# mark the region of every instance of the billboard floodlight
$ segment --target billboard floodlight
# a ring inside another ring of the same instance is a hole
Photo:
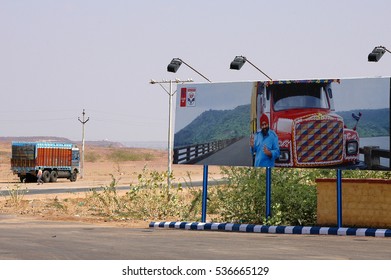
[[[177,58],[173,58],[169,65],[167,67],[167,71],[170,72],[176,73],[180,66],[181,66],[182,62],[181,60]]]
[[[246,58],[243,56],[236,56],[233,61],[232,61],[230,65],[230,69],[235,70],[240,70],[245,63],[246,62]]]
[[[240,70],[245,63],[246,62],[247,62],[255,68],[265,76],[271,81],[273,80],[265,73],[259,68],[256,66],[250,61],[245,57],[243,56],[236,56],[233,61],[232,61],[230,65],[230,69],[236,70]]]
[[[181,59],[179,58],[173,58],[169,65],[167,67],[167,71],[170,72],[176,73],[179,68],[183,62],[183,64],[184,64],[195,72],[201,76],[209,82],[211,82],[210,80],[198,71]]]
[[[376,46],[368,56],[368,61],[371,62],[378,62],[382,56],[383,56],[386,51],[390,53],[391,53],[389,50],[382,46]]]

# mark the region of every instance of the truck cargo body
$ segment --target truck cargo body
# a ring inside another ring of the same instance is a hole
[[[43,172],[42,179],[45,182],[55,182],[59,178],[66,178],[72,181],[76,181],[79,170],[79,149],[68,143],[36,142],[13,142],[12,146],[11,169],[15,175],[16,173],[21,181],[33,181],[37,180],[37,173],[40,168]]]

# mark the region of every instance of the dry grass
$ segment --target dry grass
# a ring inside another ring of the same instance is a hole
[[[119,226],[133,227],[148,226],[149,220],[136,220],[126,217],[114,220],[110,216],[98,215],[91,205],[87,206],[89,193],[76,193],[71,190],[76,187],[106,187],[113,183],[113,177],[118,185],[125,186],[137,185],[139,176],[145,167],[149,170],[164,173],[167,169],[167,151],[157,150],[125,148],[113,148],[93,146],[85,148],[86,155],[85,159],[84,176],[74,183],[61,178],[55,183],[45,184],[39,187],[35,183],[21,184],[17,176],[12,174],[10,170],[11,143],[0,142],[0,189],[7,194],[0,197],[0,213],[21,215],[44,219],[55,220],[81,221]],[[182,183],[202,180],[203,166],[173,165],[174,181]],[[70,188],[70,193],[46,195],[31,195],[28,191],[37,187],[52,188]],[[209,178],[216,178],[220,177],[220,168],[212,165],[209,169]],[[117,196],[124,196],[126,191],[118,191]]]

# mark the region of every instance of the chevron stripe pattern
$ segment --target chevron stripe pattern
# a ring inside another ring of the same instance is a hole
[[[342,163],[343,143],[343,122],[326,120],[310,120],[301,122],[295,124],[296,159],[298,164],[314,163],[327,164],[334,163],[341,161]]]

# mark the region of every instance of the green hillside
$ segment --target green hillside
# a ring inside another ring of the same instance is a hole
[[[343,117],[345,124],[348,128],[353,128],[356,124],[356,120],[352,116],[353,112],[356,116],[360,112],[362,115],[357,126],[357,131],[360,137],[367,137],[390,136],[390,108],[385,108],[383,109],[375,109],[367,110],[369,109],[361,110],[349,111],[337,112],[337,114]]]
[[[203,143],[220,140],[244,136],[249,134],[250,128],[250,105],[241,105],[232,110],[213,110],[205,111],[187,126],[175,134],[174,140],[175,138],[174,146],[180,146]]]
[[[250,105],[242,105],[230,110],[213,110],[205,111],[187,126],[175,134],[175,140],[174,144],[176,147],[197,144],[249,135],[250,129]],[[390,135],[390,108],[385,109],[345,111],[336,113],[344,118],[345,125],[349,128],[353,128],[356,124],[356,120],[352,117],[352,113],[357,115],[360,111],[362,115],[357,127],[360,137],[369,137],[386,136]]]

